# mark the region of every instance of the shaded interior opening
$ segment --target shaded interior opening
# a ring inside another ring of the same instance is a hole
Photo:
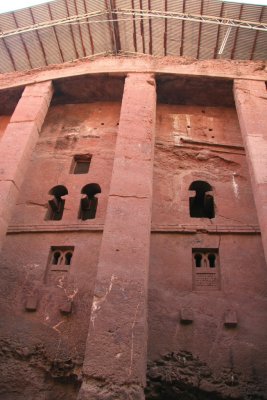
[[[63,216],[65,200],[61,198],[69,193],[65,186],[59,185],[54,187],[49,191],[50,195],[54,196],[53,199],[49,200],[48,203],[48,211],[45,219],[48,220],[57,220],[55,221],[61,220]]]
[[[71,265],[72,254],[73,256],[72,252],[68,252],[67,254],[66,252],[65,259],[65,265]]]
[[[198,268],[202,267],[201,266],[202,259],[202,255],[200,254],[195,254],[194,258],[195,260],[195,266]]]
[[[195,196],[189,198],[190,217],[195,218],[207,218],[211,219],[215,217],[214,204],[214,200],[212,195],[206,192],[212,191],[212,187],[206,182],[202,181],[195,181],[190,185],[189,189],[196,192]]]
[[[233,92],[233,81],[229,79],[208,77],[200,77],[164,74],[157,74],[156,78],[157,84],[157,99],[158,103],[165,104],[190,105],[217,107],[235,107]]]
[[[53,81],[54,91],[54,95],[52,101],[52,105],[61,104],[67,104],[90,103],[100,101],[121,101],[123,93],[125,77],[122,73],[120,77],[118,74],[92,74],[90,75],[76,76],[60,78]]]
[[[214,254],[209,254],[208,257],[209,263],[209,267],[211,268],[215,268],[216,266],[216,255]]]
[[[79,219],[86,220],[95,218],[98,204],[98,199],[99,198],[95,197],[98,193],[101,193],[101,189],[99,185],[95,183],[90,183],[92,184],[85,185],[82,189],[81,193],[85,195],[86,196],[81,199],[80,206],[79,215]]]
[[[53,253],[52,262],[53,265],[58,265],[60,262],[61,253],[56,251],[56,252]]]
[[[74,157],[72,169],[72,173],[75,174],[84,174],[88,173],[90,166],[92,156],[90,155],[75,155]]]
[[[73,246],[59,246],[61,247],[56,246],[52,246],[51,248],[50,259],[50,263],[52,266],[57,265],[59,266],[70,265],[72,260],[74,248]]]

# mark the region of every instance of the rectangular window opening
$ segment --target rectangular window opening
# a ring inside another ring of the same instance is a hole
[[[75,155],[73,161],[71,169],[71,173],[76,174],[84,174],[88,173],[92,157],[92,156],[87,154],[85,155]]]
[[[194,290],[220,290],[220,275],[219,256],[219,252],[217,248],[193,248],[192,251],[193,277],[193,282]]]

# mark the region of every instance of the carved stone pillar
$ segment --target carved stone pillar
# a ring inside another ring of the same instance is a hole
[[[252,186],[262,238],[266,262],[267,260],[267,95],[265,81],[244,80],[238,79],[234,83],[234,90],[235,102],[247,158],[251,179]]]
[[[53,91],[51,81],[47,82],[30,85],[25,88],[2,138],[0,144],[0,249],[1,249],[5,238],[10,218],[26,171],[29,164],[31,154],[35,146],[51,100]]]
[[[147,356],[147,301],[151,216],[154,139],[156,108],[156,90],[154,78],[149,74],[130,73],[126,79],[125,83],[110,191],[98,267],[97,277],[84,364],[84,380],[78,399],[144,399],[143,389],[145,385]]]

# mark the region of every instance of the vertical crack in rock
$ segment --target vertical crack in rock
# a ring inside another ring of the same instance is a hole
[[[95,294],[93,301],[91,313],[91,321],[94,328],[94,323],[98,312],[99,312],[101,308],[101,304],[105,301],[109,293],[111,292],[115,278],[115,276],[116,275],[112,274],[109,285],[103,297],[100,295]]]
[[[130,377],[132,372],[133,359],[134,353],[134,330],[136,323],[138,311],[140,306],[140,302],[139,302],[136,307],[134,318],[134,319],[132,323],[131,330],[131,344],[130,359],[130,363],[128,376]]]

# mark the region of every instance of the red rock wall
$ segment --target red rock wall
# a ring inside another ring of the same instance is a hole
[[[0,119],[0,139],[4,133],[5,130],[10,120],[10,116],[2,116],[1,114]]]
[[[113,164],[114,150],[119,119],[120,103],[98,103],[90,104],[55,106],[50,108],[27,174],[24,183],[20,199],[14,213],[11,225],[24,224],[31,225],[48,224],[44,221],[47,211],[47,201],[52,198],[48,193],[55,185],[64,185],[70,194],[65,197],[65,209],[62,221],[54,223],[55,228],[63,224],[76,224],[81,222],[78,218],[79,204],[81,197],[81,188],[88,183],[98,183],[103,191],[99,196],[99,203],[96,218],[93,223],[103,224]],[[74,155],[87,153],[93,154],[88,174],[76,174],[70,173]],[[88,221],[82,224],[88,225]]]
[[[219,108],[157,105],[157,129],[154,172],[154,183],[150,273],[149,280],[149,359],[155,361],[149,375],[153,379],[165,381],[160,368],[170,369],[174,385],[175,379],[197,386],[192,377],[199,373],[199,366],[190,364],[188,353],[206,363],[211,369],[208,375],[201,377],[200,389],[223,393],[228,396],[235,395],[244,396],[247,390],[256,395],[256,388],[248,388],[245,382],[252,381],[256,387],[255,377],[263,384],[265,377],[265,363],[261,356],[267,349],[265,337],[266,317],[266,270],[264,256],[252,194],[248,171],[235,109]],[[192,256],[192,248],[218,249],[218,288],[204,286],[196,288],[195,275],[197,269]],[[215,203],[215,218],[191,218],[189,214],[189,197],[195,194],[188,190],[193,180],[205,180],[211,185]],[[225,316],[230,310],[236,312],[237,326],[230,328],[225,327]],[[189,312],[192,322],[181,321],[182,314]],[[179,357],[185,358],[185,364],[179,373]],[[171,353],[180,354],[174,360]],[[181,372],[180,378],[174,377]],[[178,368],[175,373],[174,363]]]
[[[233,108],[158,104],[153,185],[152,226],[148,291],[148,374],[149,382],[147,399],[160,399],[151,381],[161,386],[170,382],[188,386],[189,394],[199,390],[220,395],[244,398],[247,392],[251,398],[263,398],[267,391],[264,382],[266,366],[266,267],[245,154],[236,113]],[[121,103],[117,102],[97,102],[94,103],[57,105],[50,107],[14,210],[1,260],[0,285],[1,306],[2,386],[0,397],[6,400],[38,398],[44,392],[47,399],[77,399],[80,384],[101,243],[110,188]],[[211,186],[215,204],[215,218],[191,218],[189,212],[189,198],[195,194],[187,189],[194,180],[206,180]],[[216,249],[218,258],[214,286],[196,286],[196,269],[191,249]],[[89,183],[98,183],[100,187],[96,219],[83,221],[78,219],[82,187]],[[68,189],[63,217],[60,221],[47,221],[49,190],[56,185],[63,185]],[[71,265],[60,272],[51,269],[51,246],[73,246],[74,250]],[[74,155],[85,153],[93,154],[88,174],[77,175],[70,173]],[[28,300],[38,308],[31,312],[24,310]],[[126,341],[122,335],[116,337],[118,347],[129,340],[129,332]],[[5,126],[7,117],[0,117],[0,131]],[[68,309],[69,300],[73,300],[72,309]],[[132,171],[139,168],[137,160]],[[127,115],[124,130],[127,134]]]
[[[9,398],[15,388],[23,387],[26,398],[38,397],[41,391],[45,390],[50,399],[76,399],[79,383],[76,378],[81,376],[81,369],[85,350],[96,272],[113,164],[114,150],[118,126],[120,107],[120,103],[100,103],[56,106],[50,108],[22,187],[9,229],[9,234],[2,253],[1,274],[2,343],[6,351],[2,354],[5,360],[2,370],[4,385],[2,398]],[[98,196],[98,207],[95,219],[82,221],[78,217],[82,187],[89,183],[98,183],[103,191]],[[48,200],[52,198],[48,193],[54,185],[64,185],[69,193],[65,198],[65,209],[61,221],[46,221]],[[67,271],[52,271],[50,263],[51,246],[74,246],[73,257]],[[74,155],[88,153],[93,155],[88,174],[76,174],[70,173]],[[38,302],[37,310],[33,312],[25,311],[28,297],[33,296]],[[71,314],[62,314],[61,308],[68,303],[68,299],[73,301]],[[23,383],[29,375],[32,382]],[[24,398],[17,394],[15,398]],[[14,319],[10,319],[10,315],[14,315]]]

